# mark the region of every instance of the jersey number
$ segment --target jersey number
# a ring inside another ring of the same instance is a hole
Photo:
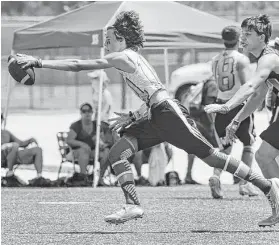
[[[231,90],[234,86],[235,85],[234,68],[234,58],[230,57],[229,57],[220,62],[216,62],[215,72],[215,76],[217,80],[219,89],[220,90],[223,92]]]

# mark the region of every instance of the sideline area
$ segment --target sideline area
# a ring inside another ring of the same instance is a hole
[[[11,112],[8,116],[7,125],[6,129],[10,130],[14,134],[21,139],[32,137],[36,138],[43,151],[44,163],[43,176],[52,180],[57,179],[57,173],[61,158],[58,148],[56,133],[60,131],[68,131],[70,124],[74,121],[79,119],[79,113],[77,109],[75,112],[67,110],[27,110],[20,112]],[[175,169],[179,174],[181,179],[183,179],[186,173],[187,163],[187,154],[179,149],[175,148],[173,160],[167,167],[166,172],[171,169]],[[200,160],[196,158],[193,170],[193,178],[203,184],[207,184],[208,180],[212,173],[212,169]],[[260,112],[255,113],[255,124],[257,135],[258,135],[268,126],[268,112],[264,110]],[[26,181],[35,177],[35,171],[29,170],[22,170],[20,169],[15,171],[19,177]],[[242,146],[238,141],[233,148],[232,153],[235,157],[240,158]],[[223,173],[221,176],[222,183],[227,184],[232,184],[232,176],[227,173]],[[69,175],[72,170],[72,164],[65,164],[63,167],[63,172],[62,176]],[[148,165],[144,164],[143,167],[143,176],[148,176]],[[255,145],[255,149],[258,149],[261,140],[258,136]],[[259,169],[254,160],[253,168]]]

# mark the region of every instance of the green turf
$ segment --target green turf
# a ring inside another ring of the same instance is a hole
[[[224,200],[213,200],[206,185],[200,186],[182,186],[173,188],[165,187],[143,187],[137,189],[145,211],[144,218],[136,221],[131,221],[121,225],[110,225],[103,222],[103,217],[118,209],[124,201],[120,188],[55,188],[51,189],[29,188],[2,188],[2,244],[12,245],[37,244],[79,244],[121,244],[125,245],[136,244],[195,244],[216,245],[223,244],[227,245],[252,244],[279,244],[279,225],[268,228],[259,228],[256,223],[270,214],[270,208],[263,195],[251,198],[239,196],[237,185],[224,185],[225,196]]]

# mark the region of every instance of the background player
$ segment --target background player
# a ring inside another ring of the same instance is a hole
[[[208,113],[217,112],[222,113],[226,113],[235,108],[248,98],[250,98],[242,109],[235,117],[227,128],[227,141],[234,141],[236,137],[235,133],[241,122],[253,113],[262,103],[268,90],[268,86],[272,86],[278,93],[279,89],[279,51],[267,45],[271,35],[272,30],[271,23],[267,15],[260,15],[247,18],[241,23],[242,31],[242,37],[241,41],[243,46],[257,58],[257,68],[255,73],[237,92],[225,105],[210,105],[205,108]],[[263,141],[260,147],[256,153],[256,159],[265,177],[270,178],[273,183],[272,188],[279,186],[279,180],[277,179],[279,174],[279,121],[278,119],[262,132],[261,137]],[[273,225],[279,222],[279,205],[272,205],[272,215],[267,219],[259,223],[260,226]],[[267,198],[273,203],[278,202],[279,198],[279,188],[273,195],[267,194]]]
[[[233,26],[228,26],[223,29],[221,34],[224,42],[225,49],[212,60],[212,70],[218,87],[217,104],[225,104],[236,92],[240,87],[248,78],[251,73],[249,58],[238,52],[240,33],[240,28]],[[241,142],[243,143],[242,160],[247,166],[251,167],[254,155],[252,145],[255,139],[253,130],[254,128],[253,117],[252,115],[246,118],[240,125],[236,133]],[[217,114],[215,120],[215,128],[221,142],[223,142],[226,134],[226,128],[237,113],[240,111],[244,104],[241,104],[233,110],[226,114]],[[209,180],[212,196],[215,198],[223,198],[223,193],[221,189],[220,178],[221,172],[222,170],[214,168],[214,175]],[[254,196],[258,195],[253,186],[245,180],[241,180],[239,183],[239,194],[244,195]],[[231,145],[224,143],[223,145],[225,153],[229,154],[231,150]]]
[[[137,194],[135,188],[133,176],[130,165],[127,159],[135,152],[166,141],[177,147],[197,156],[209,165],[213,167],[221,168],[241,178],[251,182],[265,193],[271,193],[272,196],[279,191],[279,187],[273,185],[271,181],[267,180],[240,161],[213,148],[199,132],[195,127],[185,108],[171,99],[156,73],[146,60],[138,53],[139,49],[143,47],[144,37],[143,29],[138,14],[133,11],[125,11],[118,14],[113,25],[107,28],[106,49],[110,53],[101,59],[89,60],[42,60],[29,56],[21,55],[17,56],[17,61],[23,68],[32,67],[71,71],[92,70],[96,69],[115,68],[123,75],[124,79],[137,96],[145,102],[145,105],[138,110],[127,114],[123,113],[118,113],[119,117],[115,118],[116,122],[112,125],[115,130],[126,127],[120,140],[111,148],[108,159],[111,164],[120,184],[126,200],[126,205],[121,210],[106,217],[105,221],[112,223],[121,223],[137,218],[142,217],[144,212],[142,208]],[[148,106],[148,118],[144,115]],[[274,200],[278,202],[271,204],[279,206],[279,200]]]

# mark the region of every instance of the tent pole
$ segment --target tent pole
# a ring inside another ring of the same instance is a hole
[[[7,119],[9,106],[11,91],[12,87],[11,89],[11,81],[12,83],[11,75],[9,75],[8,78],[7,96],[5,108],[4,113],[4,130],[6,127]],[[15,55],[13,54],[15,53],[13,49],[11,51],[11,55]]]
[[[101,118],[102,101],[103,89],[103,84],[104,78],[103,73],[101,73],[99,87],[99,88],[98,109],[96,130],[96,134],[95,153],[94,161],[93,180],[93,187],[96,188],[98,184],[100,176],[99,177],[100,171],[100,164],[98,158],[99,160],[99,154],[100,136]],[[104,47],[101,47],[100,53],[100,57],[103,58],[105,53]]]
[[[168,56],[168,50],[166,47],[164,50],[164,60],[165,76],[166,88],[168,91],[169,85],[169,71]]]

